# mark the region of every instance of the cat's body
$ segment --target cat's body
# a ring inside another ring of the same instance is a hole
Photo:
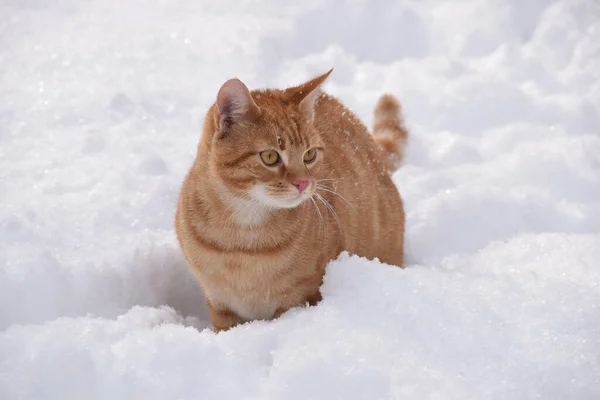
[[[184,182],[176,215],[176,230],[184,255],[195,273],[204,292],[215,330],[227,329],[248,320],[273,318],[295,306],[317,303],[321,298],[319,290],[327,263],[344,251],[400,266],[403,261],[404,212],[401,199],[390,177],[391,158],[400,157],[406,133],[401,121],[397,102],[390,96],[383,97],[376,110],[376,130],[379,146],[362,123],[335,98],[319,93],[318,85],[326,78],[327,74],[303,85],[283,91],[254,91],[251,95],[240,81],[228,81],[221,90],[216,103],[208,112],[196,160]]]

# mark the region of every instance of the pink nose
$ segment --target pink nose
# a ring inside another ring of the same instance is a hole
[[[308,186],[309,182],[308,180],[299,180],[293,185],[300,191],[298,192],[303,192],[306,187]]]

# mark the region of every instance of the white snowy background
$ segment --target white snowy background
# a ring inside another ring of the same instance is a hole
[[[327,1],[3,0],[0,4],[0,399],[600,399],[600,3],[596,0]],[[224,80],[237,75],[251,88],[292,86],[335,66],[325,87],[371,124],[374,102],[386,90],[402,100],[411,134],[406,164],[394,177],[407,206],[407,268],[403,270],[347,255],[329,264],[320,306],[292,310],[275,322],[253,322],[216,336],[211,330],[201,294],[180,253],[174,236],[173,219],[179,186],[194,157],[204,114]]]

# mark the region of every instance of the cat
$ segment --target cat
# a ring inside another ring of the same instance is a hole
[[[332,70],[300,85],[282,90],[271,89],[250,91],[239,79],[230,79],[221,86],[215,102],[207,112],[196,158],[182,185],[175,220],[176,232],[180,246],[204,293],[214,332],[219,332],[251,320],[276,318],[292,307],[317,304],[321,299],[320,289],[327,264],[343,251],[402,267],[405,217],[402,200],[390,176],[401,162],[408,133],[403,121],[400,104],[391,94],[382,95],[376,107],[373,136],[359,119],[337,99],[324,93],[320,87]]]

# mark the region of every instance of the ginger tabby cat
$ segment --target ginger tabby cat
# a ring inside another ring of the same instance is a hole
[[[239,79],[232,79],[224,83],[206,116],[196,159],[183,183],[176,215],[176,232],[181,247],[203,290],[215,332],[226,330],[246,321],[275,318],[292,307],[315,304],[321,300],[320,288],[327,263],[344,251],[402,267],[405,218],[402,201],[390,175],[401,159],[407,135],[400,112],[400,105],[392,95],[383,95],[376,107],[373,137],[359,119],[336,99],[323,93],[319,87],[331,71],[298,86],[282,90],[249,90]]]

